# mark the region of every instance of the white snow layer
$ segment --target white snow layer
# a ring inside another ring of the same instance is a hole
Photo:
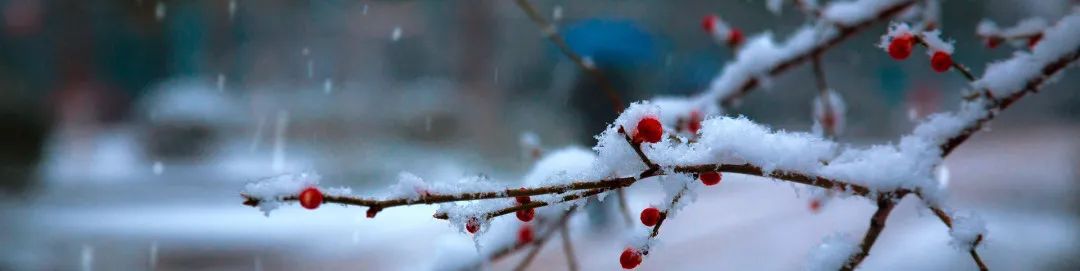
[[[911,0],[856,0],[854,1],[834,1],[829,3],[824,9],[822,13],[823,17],[831,21],[847,26],[852,26],[861,22],[869,20],[876,16],[881,11],[893,7],[906,2],[911,2]]]
[[[859,250],[858,240],[848,235],[837,233],[825,238],[822,243],[809,254],[809,258],[807,263],[806,270],[839,270],[850,257]]]
[[[1060,59],[1080,49],[1080,20],[1080,14],[1073,14],[1063,18],[1055,25],[1045,30],[1042,40],[1034,47],[1030,53],[1018,51],[1009,59],[992,63],[987,67],[983,76],[971,85],[977,89],[988,89],[996,98],[1003,98],[1023,90],[1029,80],[1033,78],[1038,78],[1043,66]]]
[[[985,221],[980,217],[971,212],[966,214],[954,214],[952,227],[949,232],[952,238],[950,242],[954,247],[963,250],[971,249],[980,235],[985,235],[987,231]]]

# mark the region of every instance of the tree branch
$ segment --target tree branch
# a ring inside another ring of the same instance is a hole
[[[592,62],[587,60],[573,51],[558,32],[556,27],[541,16],[533,5],[527,0],[516,0],[515,2],[541,30],[544,36],[555,45],[565,55],[594,78],[596,82],[605,93],[611,103],[616,114],[622,112],[624,104],[615,89],[603,73]]]
[[[983,97],[986,99],[992,99],[985,108],[989,112],[986,116],[971,123],[957,134],[947,139],[940,147],[942,151],[942,157],[948,156],[957,147],[966,141],[972,135],[983,128],[984,125],[996,116],[996,111],[1001,111],[1006,109],[1014,103],[1028,94],[1037,92],[1047,80],[1080,58],[1080,48],[1076,48],[1072,52],[1061,58],[1043,67],[1039,77],[1029,79],[1022,90],[1016,91],[1012,95],[998,99],[994,99],[990,97]],[[986,94],[991,91],[985,90]]]
[[[860,245],[859,250],[856,254],[851,256],[841,269],[844,271],[850,271],[855,269],[869,254],[870,249],[872,248],[878,237],[885,227],[887,219],[896,204],[893,197],[882,194],[878,196],[877,204],[878,208],[870,220],[870,226],[865,235]],[[894,199],[899,201],[902,195]]]
[[[564,228],[569,218],[576,208],[577,207],[571,207],[571,209],[567,210],[558,220],[553,223],[545,233],[531,243],[532,248],[523,260],[516,266],[514,270],[523,270],[528,267],[528,266],[539,252],[548,239],[560,228]]]
[[[976,250],[978,246],[982,241],[984,237],[981,233],[976,238],[968,251],[974,262],[976,263],[980,270],[984,271],[988,270],[987,264],[985,264]],[[946,212],[940,208],[931,206],[927,208],[929,208],[935,215],[941,221],[950,229],[952,229],[953,225],[951,216]]]
[[[571,271],[577,271],[578,267],[573,246],[569,234],[568,226],[568,222],[564,221],[560,228],[560,235],[561,237],[565,255],[567,260],[568,268]]]
[[[977,80],[972,73],[969,68],[953,59],[951,66],[954,70],[960,73],[968,82],[972,82]],[[912,35],[916,43],[923,46],[927,48],[931,48],[924,38],[923,38],[921,33],[916,35]]]
[[[880,11],[870,19],[850,25],[844,25],[834,24],[838,29],[838,34],[830,39],[819,43],[811,49],[804,53],[792,56],[780,62],[768,71],[768,76],[776,76],[799,64],[811,59],[813,55],[820,54],[852,36],[857,33],[867,28],[875,22],[888,20],[908,7],[912,5],[915,1],[905,1],[884,9]],[[759,83],[756,78],[748,78],[736,91],[732,91],[727,95],[719,98],[719,103],[725,107],[729,107],[741,98],[757,87]]]

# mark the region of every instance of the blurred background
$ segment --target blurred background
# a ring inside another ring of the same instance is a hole
[[[399,171],[410,171],[429,180],[450,180],[480,174],[514,184],[531,166],[518,143],[522,133],[535,133],[546,148],[594,145],[592,137],[616,116],[593,81],[546,40],[513,1],[266,1],[244,0],[154,1],[0,0],[0,181],[0,270],[431,270],[441,247],[472,243],[470,239],[431,217],[432,206],[389,209],[373,220],[363,218],[363,209],[328,206],[316,212],[287,207],[267,217],[241,203],[238,192],[246,182],[287,172],[310,170],[323,175],[323,184],[347,186],[367,195],[393,182]],[[950,205],[982,215],[990,230],[983,256],[992,268],[1010,270],[1078,270],[1080,260],[1080,71],[1070,70],[1058,81],[1013,107],[946,161],[950,172]],[[677,1],[605,0],[599,1],[533,0],[543,16],[554,18],[574,51],[591,56],[629,103],[662,95],[686,96],[703,91],[733,53],[701,32],[700,18],[714,12],[749,35],[767,30],[782,38],[804,22],[804,16],[787,3],[781,15],[769,14],[763,1]],[[838,231],[861,237],[874,206],[861,199],[836,199],[815,213],[807,208],[808,197],[787,184],[742,176],[725,176],[725,185],[708,192],[663,229],[664,247],[645,261],[642,270],[801,269],[808,253],[824,236]],[[933,73],[920,55],[898,63],[874,46],[886,24],[879,24],[824,54],[827,81],[847,100],[847,127],[839,142],[862,145],[895,141],[924,115],[955,108],[966,82],[959,75]],[[909,198],[898,208],[863,269],[975,270],[966,254],[949,246],[947,229]],[[987,62],[1008,57],[1015,47],[988,48],[973,33],[982,17],[1006,26],[1033,15],[1053,21],[1074,10],[1077,1],[1061,0],[943,0],[943,33],[957,41],[954,58],[980,74]],[[775,78],[769,88],[753,93],[728,114],[741,114],[781,130],[810,131],[812,98],[817,94],[808,64]],[[579,262],[587,270],[615,270],[621,245],[588,228],[605,227],[604,220],[579,216],[574,221]],[[647,184],[629,189],[631,210],[641,209],[662,196],[661,188]],[[553,241],[532,266],[534,270],[565,269],[560,246]],[[518,256],[496,263],[496,269],[512,269]]]

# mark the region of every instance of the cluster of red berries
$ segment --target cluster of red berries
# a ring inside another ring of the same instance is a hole
[[[623,268],[627,269],[631,269],[637,266],[641,261],[641,255],[634,248],[628,247],[623,252],[620,258],[620,262]],[[654,207],[647,207],[640,214],[640,220],[642,224],[648,227],[656,226],[660,222],[662,214],[658,208]],[[699,175],[699,178],[704,185],[710,186],[718,184],[721,180],[721,172],[707,172]]]
[[[527,209],[521,210],[516,211],[517,218],[523,222],[528,222],[532,220],[535,216],[535,210],[531,208]],[[516,196],[516,202],[520,205],[528,204],[532,201],[528,196]]]
[[[520,228],[518,232],[518,244],[524,244],[532,242],[534,240],[534,236],[533,231],[531,227],[528,223],[523,223]],[[527,222],[532,221],[535,216],[535,209],[530,208],[527,209],[516,211],[516,215],[519,220],[523,222]],[[531,202],[530,196],[517,196],[515,199],[518,204],[521,205],[527,204]]]
[[[899,60],[903,60],[909,57],[915,42],[915,38],[910,34],[902,34],[893,38],[887,49],[888,54],[893,58]],[[950,69],[953,64],[951,57],[949,54],[942,51],[935,51],[932,55],[930,60],[931,68],[937,72],[944,72]]]
[[[707,32],[711,34],[726,34],[724,33],[717,33],[718,30],[721,30],[722,23],[718,15],[706,15],[702,20],[701,25],[703,29]],[[735,47],[742,43],[744,39],[742,34],[740,30],[736,28],[725,28],[722,30],[727,30],[726,37],[724,37],[730,47]]]

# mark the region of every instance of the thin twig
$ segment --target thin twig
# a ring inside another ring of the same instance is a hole
[[[964,65],[953,59],[951,67],[962,75],[967,81],[972,82],[977,80],[972,73],[969,68]],[[916,43],[921,45],[927,48],[931,48],[930,46],[922,36],[921,34],[919,35],[913,35]]]
[[[629,210],[629,208],[625,193],[623,188],[615,189],[618,198],[620,211],[624,219],[625,225],[629,226],[633,224],[633,220]]]
[[[860,245],[859,250],[856,254],[851,256],[845,264],[840,269],[844,271],[850,271],[855,269],[869,254],[870,249],[872,248],[880,234],[884,230],[888,216],[896,205],[894,198],[883,195],[879,195],[877,202],[878,208],[870,220],[870,226],[865,235]]]
[[[829,138],[833,138],[836,136],[835,125],[824,123],[828,120],[834,118],[831,102],[831,96],[829,92],[828,85],[824,74],[824,70],[821,63],[821,54],[815,54],[812,58],[812,70],[813,70],[819,92],[819,99],[822,105],[823,113],[821,123],[825,136]],[[835,123],[835,119],[832,119],[833,123]]]
[[[972,244],[968,251],[974,262],[976,263],[980,270],[985,271],[989,270],[987,266],[983,261],[981,257],[978,253],[976,249],[982,241],[984,237],[982,234],[976,235],[976,240]],[[941,221],[950,229],[952,229],[953,225],[951,216],[946,212],[940,208],[931,206],[932,207],[928,207],[935,215]]]
[[[573,51],[558,32],[556,26],[543,18],[532,4],[526,0],[516,0],[515,2],[528,16],[532,21],[540,27],[545,37],[559,48],[561,52],[592,76],[596,82],[600,85],[600,89],[604,91],[612,105],[616,114],[622,112],[623,108],[623,103],[617,92],[605,75],[592,63]]]
[[[533,209],[550,205],[554,203],[539,201],[532,201],[524,204],[519,204],[487,213],[482,216],[485,220],[512,213],[522,210]],[[590,190],[580,193],[572,194],[564,196],[555,203],[561,203],[575,200],[599,194],[611,189],[609,188],[599,188]],[[437,219],[442,219],[444,220],[449,218],[447,213],[436,213],[433,217]]]
[[[525,257],[514,269],[518,271],[525,270],[542,248],[546,242],[560,227],[564,227],[567,221],[577,207],[571,207],[571,209],[567,210],[558,220],[553,223],[545,233],[531,243],[532,248]]]
[[[572,242],[569,235],[569,225],[568,221],[564,221],[564,223],[560,227],[560,234],[562,241],[564,253],[566,257],[568,266],[568,270],[573,271],[578,271],[578,266],[574,251]]]

